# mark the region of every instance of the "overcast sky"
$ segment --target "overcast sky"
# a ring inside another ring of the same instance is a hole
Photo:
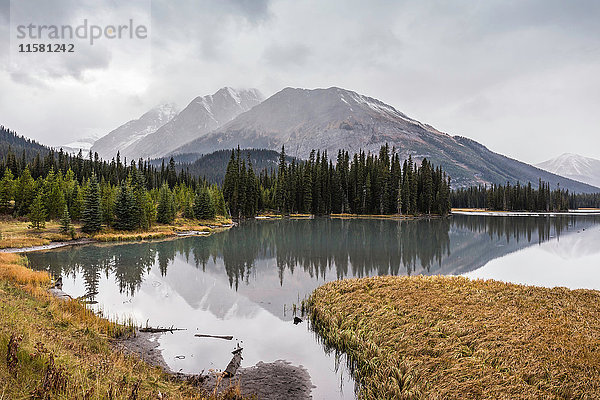
[[[60,145],[91,134],[104,134],[162,102],[175,102],[181,109],[196,96],[214,93],[222,86],[255,87],[268,96],[288,86],[310,88],[338,86],[380,99],[412,117],[452,135],[471,137],[495,151],[533,164],[568,151],[600,159],[600,2],[552,0],[526,1],[389,1],[218,0],[210,1],[142,0],[130,2],[87,0],[12,0],[0,0],[1,51],[0,72],[0,123],[45,144]],[[85,19],[101,25],[127,23],[130,19],[149,28],[147,39],[98,40],[94,45],[77,41],[74,54],[27,55],[17,53],[16,26],[23,23],[50,24],[79,24]]]

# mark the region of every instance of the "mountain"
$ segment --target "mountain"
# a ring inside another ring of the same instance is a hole
[[[565,153],[557,157],[535,165],[538,166],[537,167],[561,176],[592,185],[600,188],[600,160],[594,159],[571,153]]]
[[[200,137],[218,128],[234,119],[238,115],[247,111],[261,102],[263,98],[262,94],[256,89],[248,89],[236,90],[225,86],[214,94],[196,98],[173,119],[152,133],[130,146],[127,155],[146,158],[154,158],[161,157],[190,141]],[[203,151],[201,153],[208,153]]]
[[[284,144],[288,155],[306,159],[312,149],[327,150],[330,157],[335,158],[338,149],[344,149],[352,153],[360,151],[378,152],[381,146],[387,143],[396,148],[402,158],[407,158],[410,154],[416,161],[425,158],[441,166],[452,176],[453,188],[481,184],[531,181],[535,187],[540,177],[555,187],[558,182],[562,187],[578,192],[596,192],[600,189],[551,174],[529,165],[493,152],[475,141],[458,136],[451,136],[405,115],[393,107],[373,98],[340,88],[332,87],[327,89],[309,89],[286,88],[219,128],[176,149],[172,153],[207,153],[221,149],[242,148],[261,148],[280,150]]]
[[[83,154],[88,153],[96,141],[103,136],[100,134],[93,134],[89,136],[66,144],[58,147],[63,149],[63,151],[74,154],[77,154],[81,150]]]
[[[91,149],[93,152],[97,152],[103,159],[109,160],[116,156],[117,151],[120,151],[121,157],[134,158],[138,158],[136,153],[132,149],[133,146],[147,136],[153,133],[158,129],[173,119],[177,114],[178,110],[174,104],[163,104],[152,109],[144,114],[139,118],[128,122],[120,126],[106,135],[95,141]]]
[[[10,130],[1,125],[0,126],[0,160],[6,159],[9,154],[20,159],[24,153],[27,160],[35,159],[36,155],[45,156],[51,149],[31,139],[25,138],[27,137],[17,135],[16,132]]]
[[[211,183],[222,184],[231,154],[231,150],[220,150],[200,157],[198,160],[188,164],[183,163],[178,165],[179,170],[185,169],[194,176],[204,177]],[[280,153],[273,150],[257,149],[246,149],[240,151],[240,158],[246,162],[250,161],[256,174],[266,169],[268,171],[278,168],[279,157]],[[287,156],[286,160],[291,163],[294,158]]]

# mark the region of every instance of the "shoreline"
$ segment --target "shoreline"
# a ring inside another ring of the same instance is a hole
[[[233,378],[222,378],[220,382],[217,374],[192,374],[173,371],[168,365],[159,347],[158,339],[163,333],[150,333],[137,331],[135,336],[121,339],[114,339],[111,345],[115,350],[127,354],[137,356],[143,361],[150,365],[161,368],[164,372],[176,380],[191,382],[196,385],[206,390],[211,390],[219,384],[221,388],[219,392],[233,386],[238,385],[242,396],[257,396],[262,400],[276,400],[280,399],[301,400],[311,399],[311,391],[314,386],[309,373],[302,365],[296,366],[285,360],[278,360],[267,363],[260,360],[256,365],[239,368]]]
[[[7,384],[4,395],[11,398],[18,393],[26,393],[43,384],[45,359],[56,360],[66,398],[72,398],[81,393],[81,385],[89,385],[88,392],[110,392],[117,398],[200,398],[207,400],[244,399],[252,398],[305,400],[311,398],[312,382],[306,369],[281,360],[269,363],[260,362],[253,366],[240,368],[232,378],[221,378],[215,375],[185,374],[171,371],[159,348],[159,333],[139,333],[131,322],[121,325],[93,312],[79,302],[64,297],[59,298],[47,288],[52,284],[49,274],[27,268],[24,256],[5,253],[0,255],[0,296],[3,306],[0,311],[0,343],[5,343],[0,352],[6,351],[5,346],[15,340],[15,353],[7,352],[12,364],[0,363],[0,379]],[[73,378],[81,375],[85,381]]]
[[[540,216],[553,217],[567,215],[580,215],[585,216],[600,215],[600,209],[593,209],[573,210],[553,212],[529,211],[497,211],[481,209],[451,209],[451,215],[466,215],[489,216],[513,216],[517,217],[530,216],[542,217]]]
[[[92,244],[107,244],[130,243],[152,241],[168,240],[193,236],[206,237],[226,230],[234,226],[234,224],[230,224],[225,226],[212,226],[209,231],[190,230],[188,231],[175,231],[171,234],[149,235],[145,237],[139,237],[134,234],[130,235],[126,234],[109,240],[103,240],[92,237],[90,238],[81,238],[72,240],[51,242],[47,244],[23,247],[10,247],[0,249],[0,253],[15,254],[52,250],[72,246]]]
[[[409,220],[432,219],[446,218],[452,214],[445,216],[437,214],[412,215],[394,214],[352,214],[344,213],[342,214],[326,214],[322,215],[304,214],[292,214],[288,215],[274,214],[261,214],[254,217],[255,220],[281,220],[285,219],[290,220],[302,220],[319,218],[342,219],[362,219],[385,220]]]

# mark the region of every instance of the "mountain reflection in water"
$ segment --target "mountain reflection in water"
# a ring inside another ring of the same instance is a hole
[[[291,309],[320,285],[329,280],[385,274],[466,274],[476,277],[502,279],[537,284],[541,276],[552,277],[541,283],[563,284],[564,274],[548,274],[547,258],[542,266],[531,258],[541,258],[540,251],[554,260],[573,257],[572,246],[578,254],[597,246],[600,218],[583,216],[528,217],[454,216],[450,218],[408,221],[353,219],[347,220],[335,219],[247,221],[228,231],[207,237],[192,237],[163,241],[121,244],[95,244],[28,254],[29,265],[64,277],[64,289],[74,297],[93,292],[100,306],[107,314],[132,317],[140,324],[148,323],[153,326],[174,326],[188,330],[160,336],[157,340],[166,362],[172,370],[194,373],[227,365],[232,347],[239,342],[244,348],[244,366],[281,359],[306,367],[316,388],[312,392],[314,399],[354,399],[353,382],[343,362],[325,349],[306,323],[294,325]],[[195,333],[235,336],[233,341],[196,338]],[[569,275],[589,273],[595,265],[586,268],[570,266]]]
[[[257,269],[273,267],[256,261],[273,260],[277,270],[280,286],[284,286],[285,271],[293,274],[298,270],[317,281],[388,274],[397,275],[426,274],[462,274],[481,267],[489,261],[533,244],[539,244],[565,233],[583,229],[600,222],[600,218],[579,216],[535,217],[509,217],[455,216],[451,218],[410,221],[317,218],[313,220],[248,221],[228,231],[207,237],[192,237],[173,240],[113,245],[92,245],[28,254],[31,265],[38,269],[47,269],[55,276],[69,276],[81,270],[87,293],[97,292],[100,275],[113,275],[121,292],[133,296],[155,263],[164,277],[177,256],[183,257],[186,262],[202,270],[224,268],[230,287],[236,290],[256,277]]]

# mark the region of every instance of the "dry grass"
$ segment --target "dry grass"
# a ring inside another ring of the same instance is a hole
[[[600,293],[596,291],[540,288],[490,281],[471,281],[463,277],[431,277],[381,277],[346,280],[328,283],[315,290],[310,300],[312,324],[328,345],[346,353],[353,366],[360,388],[360,398],[369,399],[600,399]]]
[[[49,278],[35,275],[36,279],[23,278],[34,272],[28,270],[22,257],[11,254],[0,254],[0,271],[14,271],[0,276],[0,399],[80,399],[84,400],[117,399],[241,399],[238,387],[232,387],[218,394],[204,394],[188,383],[174,380],[159,369],[142,362],[139,358],[113,351],[109,338],[126,333],[131,328],[107,320],[96,315],[79,302],[73,301],[63,302],[50,297],[46,290]]]
[[[25,267],[26,259],[15,254],[0,253],[0,280],[4,280],[16,283],[22,285],[48,285],[50,282],[50,277],[47,272],[39,271],[34,271]]]
[[[156,224],[149,231],[118,231],[106,228],[97,234],[93,235],[94,239],[101,242],[128,241],[159,239],[176,235],[176,231],[204,231],[209,232],[221,230],[223,225],[231,224],[231,219],[219,216],[212,220],[192,220],[177,218],[173,224],[169,225]],[[9,218],[0,219],[0,249],[7,248],[20,248],[46,245],[52,242],[73,240],[70,236],[59,234],[59,223],[52,221],[46,222],[46,228],[39,230],[29,229],[30,222]],[[80,231],[80,224],[75,224],[76,232],[75,239],[88,236]]]
[[[45,245],[55,241],[65,241],[72,240],[71,236],[64,235],[59,233],[59,223],[54,221],[46,222],[46,227],[41,230],[29,229],[30,223],[23,220],[4,217],[0,222],[0,249],[5,248],[19,248]],[[75,238],[86,236],[78,233]]]
[[[105,230],[93,236],[94,239],[101,242],[126,241],[149,240],[162,238],[175,235],[174,234],[173,230],[167,227],[154,227],[148,231],[123,231]]]
[[[157,224],[153,226],[147,231],[117,231],[110,229],[105,229],[99,233],[94,235],[93,238],[101,242],[126,241],[146,240],[159,239],[174,236],[180,231],[193,231],[210,232],[222,229],[221,226],[232,223],[230,219],[219,216],[212,220],[190,220],[182,218],[178,218],[170,225]]]

